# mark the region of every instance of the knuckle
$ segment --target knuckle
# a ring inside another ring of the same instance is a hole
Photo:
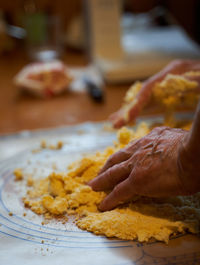
[[[184,61],[180,59],[176,59],[174,60],[169,64],[173,66],[178,66],[183,64],[184,62]]]
[[[124,167],[128,172],[132,170],[133,166],[133,162],[132,159],[129,159],[125,165],[124,163]]]
[[[135,140],[131,142],[129,142],[131,143],[127,146],[126,151],[128,155],[132,154],[132,152],[140,147],[142,142],[142,137],[141,139]]]
[[[107,178],[109,180],[112,176],[112,174],[113,168],[109,168],[109,170],[108,168],[104,175],[104,178]]]
[[[118,197],[120,192],[120,186],[118,185],[116,186],[115,186],[112,192],[113,192],[113,196],[116,197]]]
[[[164,128],[166,128],[166,126],[160,126],[155,128],[151,131],[155,132],[159,132],[163,131]]]
[[[109,167],[112,166],[115,160],[115,158],[116,154],[113,155],[107,160],[106,165],[107,166]]]
[[[118,151],[112,155],[110,157],[108,160],[108,161],[110,164],[114,164],[116,161],[117,160],[119,159],[123,152],[124,151],[120,150]]]
[[[113,186],[114,182],[115,184],[116,172],[117,172],[116,168],[117,170],[116,166],[114,166],[112,167],[107,170],[105,175],[104,176],[106,183],[107,181],[108,186]]]
[[[119,155],[123,158],[126,158],[129,154],[127,147],[125,150],[125,148],[121,150],[120,151]]]
[[[136,163],[141,160],[142,155],[143,157],[143,153],[144,151],[143,150],[139,150],[137,151],[136,151],[132,157],[132,162],[133,160],[135,164]]]
[[[113,163],[115,159],[114,160],[114,155],[112,155],[108,160],[107,162],[108,164],[112,164]]]
[[[117,176],[118,174],[119,176],[123,174],[123,172],[126,172],[127,171],[126,162],[122,162],[122,163],[114,165],[111,169],[111,173],[109,174],[112,174],[113,177]]]
[[[159,135],[163,134],[166,130],[169,130],[169,127],[167,126],[161,126],[154,128],[152,131],[152,135]]]

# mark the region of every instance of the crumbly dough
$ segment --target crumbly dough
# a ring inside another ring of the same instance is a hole
[[[151,104],[156,105],[164,110],[165,115],[165,124],[171,127],[176,127],[176,122],[173,117],[174,112],[180,107],[189,108],[194,108],[197,104],[200,97],[198,90],[198,82],[190,80],[191,76],[195,78],[200,77],[200,73],[198,70],[194,72],[188,72],[183,75],[168,74],[162,81],[155,84],[152,89]],[[137,97],[141,90],[143,84],[140,82],[135,82],[129,89],[126,94],[124,98],[124,103],[122,107],[123,111],[124,118],[126,121],[130,121],[129,114],[130,116],[130,111],[138,102],[138,97]],[[147,102],[144,102],[144,105],[149,103],[147,98]],[[145,96],[142,100],[145,101]]]
[[[197,93],[198,83],[195,81],[188,80],[187,78],[192,77],[200,77],[200,72],[186,72],[183,76],[171,74],[168,74],[162,81],[155,84],[153,88],[152,98],[156,101],[158,105],[163,105],[167,109],[175,108],[180,105],[189,106],[194,106],[196,102],[197,102],[199,98],[199,94]],[[133,107],[137,102],[137,96],[140,91],[142,87],[142,82],[136,82],[130,87],[125,96],[124,101],[124,107],[131,104]]]
[[[143,136],[149,132],[149,128],[145,123],[141,123],[136,131],[131,131],[126,128],[122,128],[118,133],[118,142],[114,143],[114,146],[108,148],[102,152],[97,152],[96,154],[84,157],[79,161],[75,162],[69,166],[69,171],[65,174],[52,173],[47,178],[35,181],[32,187],[28,190],[25,198],[23,198],[24,204],[37,214],[42,214],[47,218],[53,218],[57,216],[76,215],[76,223],[79,228],[109,237],[115,237],[123,239],[131,240],[135,239],[141,242],[147,242],[152,239],[163,241],[167,243],[170,237],[179,234],[183,234],[187,232],[198,233],[200,226],[200,192],[193,196],[177,197],[161,199],[155,199],[136,196],[131,203],[119,207],[111,211],[103,212],[98,212],[98,205],[102,199],[106,197],[106,192],[94,192],[86,183],[98,175],[98,172],[110,155],[126,145],[132,140],[136,139]]]
[[[183,76],[171,74],[168,74],[162,82],[156,84],[153,88],[153,96],[155,100],[158,104],[162,104],[165,108],[167,111],[177,109],[175,108],[182,105],[185,106],[190,107],[194,106],[198,102],[199,96],[197,92],[198,83],[195,81],[191,81],[185,78],[191,76],[192,72],[188,72]],[[196,75],[200,76],[199,72],[195,73],[195,77]]]

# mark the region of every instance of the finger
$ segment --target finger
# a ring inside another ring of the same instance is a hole
[[[134,122],[136,118],[139,114],[139,105],[137,104],[133,106],[131,104],[128,106],[126,106],[126,109],[122,109],[118,114],[117,112],[113,119],[111,118],[112,123],[114,128],[118,129],[119,128],[126,125],[130,122]]]
[[[123,107],[117,112],[111,116],[111,120],[113,124],[114,128],[119,128],[129,123],[130,122],[134,122],[135,120],[139,115],[142,109],[147,105],[150,100],[152,92],[153,82],[156,82],[154,81],[147,81],[149,82],[144,82],[142,87],[136,97],[138,99],[134,102],[135,103],[131,102],[127,105],[124,107]]]
[[[149,82],[144,82],[144,83],[137,97],[137,103],[129,109],[128,120],[128,122],[133,121],[138,117],[142,109],[149,103],[152,93],[152,91],[153,83]]]
[[[93,190],[98,191],[108,190],[113,188],[115,186],[120,182],[127,178],[132,170],[133,166],[133,163],[130,161],[126,161],[119,164],[117,164],[112,167],[108,169],[103,173],[91,181],[90,181],[89,185],[91,186]]]
[[[129,178],[128,178],[116,186],[110,194],[103,200],[99,206],[99,209],[102,211],[107,211],[112,209],[119,205],[132,199],[135,194],[134,193],[134,187],[132,187],[131,183]]]
[[[130,158],[131,154],[125,151],[127,150],[125,149],[121,150],[120,150],[112,155],[110,157],[100,171],[99,174],[101,174],[107,170],[109,168],[116,164],[118,164]]]
[[[123,107],[121,109],[114,113],[109,116],[109,119],[112,123],[114,128],[119,128],[126,124],[126,122],[124,118],[125,115]]]
[[[125,117],[118,117],[117,119],[113,120],[112,124],[113,122],[113,127],[116,129],[118,129],[122,127],[128,123],[124,118]]]
[[[121,110],[123,109],[119,109],[119,110],[109,115],[109,120],[113,121],[120,117],[122,115]]]

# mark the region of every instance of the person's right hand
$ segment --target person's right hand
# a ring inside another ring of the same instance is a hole
[[[188,60],[177,60],[173,61],[169,64],[161,71],[144,82],[141,89],[136,97],[136,100],[137,98],[135,105],[131,104],[127,106],[126,111],[123,107],[116,112],[111,115],[110,118],[114,128],[119,128],[129,123],[130,122],[134,122],[137,117],[140,113],[143,108],[147,105],[150,100],[152,93],[153,88],[154,86],[157,82],[161,82],[165,77],[169,73],[178,75],[182,75],[186,78],[190,80],[196,81],[200,84],[200,61]],[[198,71],[199,75],[189,76],[183,75],[186,73],[191,71]],[[123,113],[128,110],[128,120],[126,113]]]
[[[199,158],[195,156],[195,151],[191,150],[192,145],[189,141],[190,137],[190,132],[181,129],[165,127],[158,127],[153,129],[150,133],[138,140],[131,142],[124,148],[112,155],[107,161],[99,173],[97,177],[92,180],[88,183],[94,191],[111,191],[101,203],[98,208],[103,211],[110,210],[123,203],[132,200],[136,196],[159,197],[165,197],[181,195],[190,195],[200,191]]]

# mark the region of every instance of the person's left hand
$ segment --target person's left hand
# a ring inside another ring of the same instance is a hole
[[[108,160],[96,178],[89,182],[89,184],[94,191],[112,190],[102,202],[99,206],[99,209],[103,211],[112,209],[118,205],[131,200],[136,195],[155,197],[161,197],[179,195],[185,195],[193,193],[185,188],[179,167],[179,151],[188,135],[188,132],[181,129],[174,129],[166,127],[157,127],[144,137],[136,141],[131,142],[128,146],[112,155]]]
[[[135,98],[135,103],[130,102],[127,104],[125,109],[123,105],[118,111],[114,112],[116,113],[111,114],[109,118],[112,123],[114,128],[119,128],[131,122],[134,122],[141,112],[149,102],[153,94],[153,88],[156,84],[160,82],[169,74],[179,75],[184,78],[188,80],[197,82],[198,86],[195,93],[200,94],[200,60],[175,60],[170,63],[163,69],[159,72],[143,82],[141,90],[138,93]]]

